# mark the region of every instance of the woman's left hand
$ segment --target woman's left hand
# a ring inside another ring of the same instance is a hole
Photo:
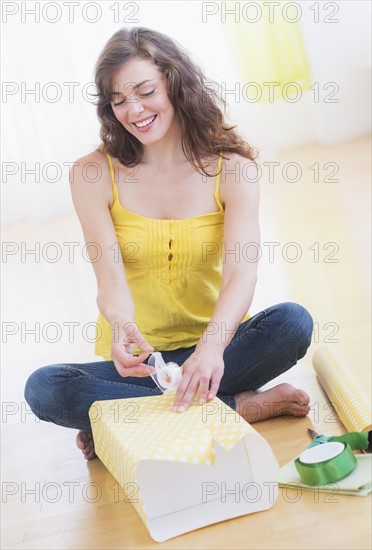
[[[182,412],[188,409],[197,392],[199,392],[199,404],[204,403],[214,398],[217,393],[224,370],[223,352],[217,350],[206,346],[198,348],[196,348],[192,355],[187,359],[183,365],[183,374],[177,390],[173,408],[174,411]]]

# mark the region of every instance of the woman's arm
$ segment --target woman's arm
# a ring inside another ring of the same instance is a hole
[[[222,251],[223,270],[220,294],[210,321],[197,345],[199,349],[210,345],[223,351],[230,342],[239,325],[251,306],[256,285],[260,243],[259,212],[259,184],[256,170],[252,162],[235,154],[230,160],[222,163],[225,169],[221,175],[221,197],[224,201],[225,205],[224,236],[224,247]],[[249,171],[250,178],[247,177],[247,166],[251,167]]]
[[[223,267],[220,293],[212,316],[196,347],[195,351],[184,364],[184,375],[178,389],[174,405],[175,411],[179,406],[186,410],[199,389],[199,403],[215,398],[224,370],[223,353],[250,307],[257,279],[257,265],[259,257],[260,232],[258,216],[259,204],[259,184],[256,170],[252,162],[238,155],[231,155],[229,160],[222,163],[221,184],[221,198],[225,204],[224,243],[222,254]]]
[[[150,370],[143,362],[153,349],[145,340],[139,331],[134,329],[134,302],[127,283],[124,266],[121,254],[114,254],[119,248],[116,234],[110,214],[111,187],[109,170],[106,159],[100,152],[94,152],[76,161],[70,172],[70,185],[73,203],[82,228],[87,249],[97,279],[97,306],[104,317],[113,328],[113,335],[111,348],[112,358],[119,373],[123,376],[147,376]],[[134,341],[145,352],[136,357],[132,356]],[[97,180],[97,165],[102,176]]]

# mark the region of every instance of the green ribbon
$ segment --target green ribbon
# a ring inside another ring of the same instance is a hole
[[[338,436],[327,436],[321,435],[314,437],[313,441],[308,448],[309,449],[315,446],[325,444],[331,442],[339,442],[344,445],[344,449],[336,456],[327,460],[314,463],[306,463],[301,461],[301,456],[295,459],[294,463],[299,474],[304,483],[311,486],[316,485],[325,485],[339,480],[350,474],[355,468],[357,464],[356,458],[352,452],[354,450],[363,450],[368,449],[370,444],[369,439],[370,437],[368,432],[352,432]]]
[[[351,433],[344,434],[340,436],[331,436],[319,435],[314,438],[312,443],[309,447],[326,442],[340,442],[348,444],[352,450],[364,450],[368,449],[369,445],[369,432],[349,432]]]

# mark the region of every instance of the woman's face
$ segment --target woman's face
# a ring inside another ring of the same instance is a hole
[[[144,145],[149,145],[159,141],[166,135],[175,123],[175,112],[167,93],[167,82],[164,76],[153,62],[145,59],[133,58],[122,65],[114,75],[112,81],[112,108],[115,116],[128,132],[134,136]]]

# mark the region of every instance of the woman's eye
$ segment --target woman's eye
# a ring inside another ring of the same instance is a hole
[[[122,101],[114,103],[111,104],[116,107],[121,105],[125,102],[124,101],[123,99]]]
[[[155,90],[152,90],[149,92],[141,94],[143,96],[149,96],[154,93]]]
[[[155,89],[154,89],[150,91],[149,92],[140,94],[142,98],[143,97],[144,97],[152,95],[154,93]],[[116,102],[112,102],[112,106],[116,107],[121,105],[125,102],[124,98],[123,100]]]

